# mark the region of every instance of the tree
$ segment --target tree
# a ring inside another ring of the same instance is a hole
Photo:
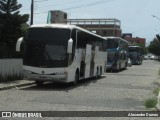
[[[29,27],[30,26],[26,23],[25,23],[21,25],[21,29],[23,34],[23,37],[27,31]]]
[[[148,52],[148,48],[144,46],[146,45],[139,43],[133,43],[135,44],[131,44],[133,45],[142,47],[143,51],[143,54],[147,54]]]
[[[18,4],[17,0],[0,0],[0,37],[1,35],[0,40],[0,58],[4,58],[16,57],[17,53],[15,51],[15,46],[18,38],[22,36],[23,34],[22,28],[22,24],[26,23],[28,20],[29,16],[28,14],[22,15],[18,14],[21,12],[19,10],[22,6],[22,4]]]
[[[10,13],[15,14],[16,14],[20,11],[18,11],[22,6],[22,4],[18,4],[17,1],[18,0],[1,0],[0,3],[0,11],[5,14],[12,14]]]
[[[150,53],[154,54],[155,55],[160,56],[160,40],[159,40],[156,38],[154,38],[152,42],[151,40],[149,47],[148,48]]]

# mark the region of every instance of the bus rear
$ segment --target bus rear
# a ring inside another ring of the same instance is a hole
[[[129,56],[132,62],[132,64],[138,64],[138,65],[142,64],[143,58],[143,56],[142,51],[143,51],[141,47],[137,46],[129,46]]]

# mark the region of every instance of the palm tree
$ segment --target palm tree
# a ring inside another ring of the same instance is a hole
[[[16,14],[20,11],[18,11],[22,6],[22,4],[18,4],[17,0],[1,0],[0,3],[0,11],[5,14],[11,14],[11,13],[15,14],[16,12]]]
[[[16,54],[15,49],[16,42],[18,38],[22,36],[23,32],[21,28],[21,25],[27,22],[29,17],[29,15],[27,14],[22,15],[18,14],[21,12],[19,10],[22,6],[22,4],[18,4],[17,0],[0,0],[0,37],[0,47],[4,49],[2,50],[6,52],[1,52],[2,49],[0,49],[0,54],[4,53],[2,54],[4,55],[0,55],[0,57],[11,57],[15,55]]]

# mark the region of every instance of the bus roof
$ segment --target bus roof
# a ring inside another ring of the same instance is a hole
[[[135,47],[141,48],[143,47],[137,46],[132,45],[128,47],[134,47],[137,48]]]
[[[111,39],[121,38],[120,37],[108,36],[107,36],[103,38],[108,39],[110,38]]]
[[[30,28],[44,28],[42,27],[47,28],[59,28],[72,29],[70,30],[75,29],[77,29],[81,31],[83,31],[87,33],[101,38],[105,40],[107,40],[105,38],[101,36],[87,30],[80,27],[74,25],[62,24],[34,24],[36,25],[31,25]]]
[[[125,42],[128,43],[130,43],[124,39],[123,39],[120,37],[108,36],[103,38],[107,39],[105,40],[110,39],[120,39]]]
[[[73,24],[71,27],[71,25],[63,24],[34,24],[36,25],[31,25],[30,28],[37,28],[41,27],[42,29],[42,27],[47,28],[64,28],[73,29],[74,28]]]

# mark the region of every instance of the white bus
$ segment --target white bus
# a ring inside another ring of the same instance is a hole
[[[72,25],[48,24],[42,25],[34,25],[30,26],[27,33],[24,38],[20,38],[17,42],[16,51],[20,51],[21,43],[24,43],[23,54],[23,64],[24,78],[30,80],[34,80],[37,85],[42,85],[46,81],[55,82],[60,82],[67,83],[72,82],[77,85],[77,81],[82,79],[89,78],[94,76],[98,77],[104,73],[106,65],[106,59],[107,55],[106,48],[107,44],[106,40],[102,37],[86,30],[76,26]]]

